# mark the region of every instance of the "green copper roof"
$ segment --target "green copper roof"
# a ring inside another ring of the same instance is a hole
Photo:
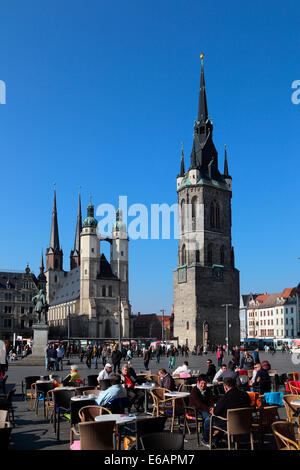
[[[94,206],[90,202],[87,208],[87,216],[83,223],[83,226],[86,227],[97,227],[98,222],[94,217]]]

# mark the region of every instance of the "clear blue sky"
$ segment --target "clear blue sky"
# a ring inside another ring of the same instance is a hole
[[[6,105],[0,105],[1,171],[1,195],[0,268],[24,269],[28,260],[33,271],[38,272],[41,248],[45,250],[49,243],[53,188],[56,181],[59,230],[65,258],[64,267],[69,270],[69,256],[74,240],[79,184],[81,189],[84,215],[91,194],[95,206],[103,202],[117,204],[119,195],[127,195],[129,204],[173,203],[177,201],[176,178],[180,164],[180,141],[184,142],[186,166],[189,166],[194,121],[197,111],[201,51],[205,52],[205,69],[209,114],[214,124],[214,137],[222,172],[224,143],[228,146],[229,169],[233,178],[232,231],[237,266],[240,270],[241,292],[276,292],[299,282],[300,258],[299,233],[300,229],[299,202],[300,105],[291,104],[292,82],[300,78],[299,2],[278,0],[243,2],[165,0],[148,2],[141,0],[106,2],[101,0],[77,1],[2,0],[0,10],[0,80],[5,81],[7,89]],[[140,240],[130,243],[130,297],[134,312],[152,313],[164,308],[169,312],[172,302],[172,272],[177,262],[177,240]]]

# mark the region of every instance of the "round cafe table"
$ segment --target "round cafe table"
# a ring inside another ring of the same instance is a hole
[[[189,396],[190,394],[190,392],[180,392],[174,391],[176,392],[166,392],[165,395],[166,397],[175,398],[175,399],[178,398],[185,398]]]
[[[144,390],[145,394],[144,407],[144,412],[147,414],[152,414],[148,412],[148,392],[158,386],[156,386],[156,385],[144,383],[145,384],[137,385],[134,387],[137,389]]]

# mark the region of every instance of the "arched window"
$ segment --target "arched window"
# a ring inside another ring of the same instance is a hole
[[[208,254],[207,252],[208,265],[211,266],[213,262],[213,245],[210,243],[208,246]]]
[[[221,246],[220,251],[220,264],[224,266],[225,260],[225,250],[224,246]]]
[[[200,262],[200,250],[196,250],[196,257],[195,255],[196,262]]]
[[[111,331],[111,327],[110,320],[108,319],[105,320],[105,324],[104,337],[107,338],[111,338],[112,334]]]
[[[189,321],[187,321],[186,324],[186,329],[189,330]]]
[[[112,297],[112,286],[109,286],[109,297]]]
[[[185,220],[185,202],[183,199],[181,202],[181,231],[184,232]]]
[[[215,206],[215,216],[216,228],[219,229],[220,227],[220,208],[218,203],[216,203]]]
[[[192,224],[192,230],[194,231],[196,230],[197,212],[197,196],[194,196],[192,199],[191,203],[192,205]]]
[[[181,259],[181,265],[185,265],[186,263],[186,249],[184,244],[182,247],[181,256],[182,254]]]
[[[103,286],[102,289],[102,297],[106,297],[106,286]]]
[[[214,202],[211,202],[210,209],[210,226],[211,228],[215,228],[215,207]]]

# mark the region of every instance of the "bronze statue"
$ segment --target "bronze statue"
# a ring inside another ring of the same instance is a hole
[[[35,305],[34,312],[38,314],[38,323],[47,324],[47,314],[49,306],[46,301],[46,297],[45,293],[43,289],[41,289],[38,294],[34,297],[33,296],[32,301]],[[42,320],[42,316],[43,314],[43,318]]]

